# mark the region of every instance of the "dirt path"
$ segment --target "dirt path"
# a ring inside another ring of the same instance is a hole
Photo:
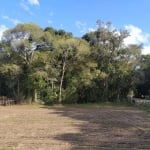
[[[0,150],[5,147],[5,150],[150,150],[150,114],[142,112],[137,110],[126,108],[118,108],[114,107],[106,108],[75,108],[61,107],[41,108],[33,106],[14,106],[10,107],[0,107]]]

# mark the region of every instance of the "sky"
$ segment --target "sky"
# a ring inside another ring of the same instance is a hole
[[[19,23],[26,23],[33,22],[37,24],[43,28],[48,27],[52,27],[56,29],[63,29],[68,32],[72,32],[75,37],[82,37],[86,32],[92,31],[96,29],[96,21],[99,19],[104,22],[111,21],[114,28],[125,30],[129,30],[130,36],[125,40],[125,44],[143,44],[143,48],[142,53],[145,54],[150,54],[150,19],[149,21],[150,15],[150,0],[0,0],[0,40],[2,35],[3,31],[15,27]]]

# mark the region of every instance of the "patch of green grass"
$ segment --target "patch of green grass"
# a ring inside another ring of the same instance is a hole
[[[150,105],[141,105],[143,104],[138,105],[131,103],[130,103],[127,101],[124,101],[120,102],[107,102],[91,103],[75,104],[56,104],[52,106],[47,106],[43,105],[43,107],[49,108],[54,107],[61,107],[76,108],[109,108],[113,107],[112,108],[116,107],[117,108],[121,107],[138,110],[144,111],[148,113],[150,113]],[[40,104],[39,106],[41,106]]]
[[[150,105],[146,105],[145,103],[145,105],[142,104],[134,106],[138,109],[142,110],[148,113],[150,113]]]
[[[63,104],[63,106],[70,107],[74,107],[79,108],[77,107],[82,108],[100,108],[115,107],[132,107],[132,105],[126,102],[101,102],[99,103],[91,103],[77,104]]]

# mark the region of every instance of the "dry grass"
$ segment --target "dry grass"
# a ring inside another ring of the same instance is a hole
[[[114,107],[104,108],[80,108],[70,107],[72,108],[62,106],[45,108],[34,106],[10,106],[6,107],[0,107],[0,150],[150,150],[150,114],[141,111],[128,108],[118,108]]]

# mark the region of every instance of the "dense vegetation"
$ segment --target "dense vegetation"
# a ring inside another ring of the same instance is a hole
[[[14,98],[18,100],[33,101],[41,100],[46,104],[61,102],[62,103],[77,103],[94,102],[111,101],[111,102],[123,100],[133,96],[142,97],[150,95],[150,56],[146,55],[142,56],[141,53],[142,45],[124,45],[124,39],[130,34],[126,31],[122,30],[112,29],[111,25],[109,22],[105,24],[100,21],[97,22],[98,27],[96,31],[87,33],[81,38],[73,37],[72,33],[69,33],[63,30],[57,30],[51,27],[47,27],[44,29],[33,23],[23,24],[19,24],[15,27],[4,32],[0,44],[0,95]]]

